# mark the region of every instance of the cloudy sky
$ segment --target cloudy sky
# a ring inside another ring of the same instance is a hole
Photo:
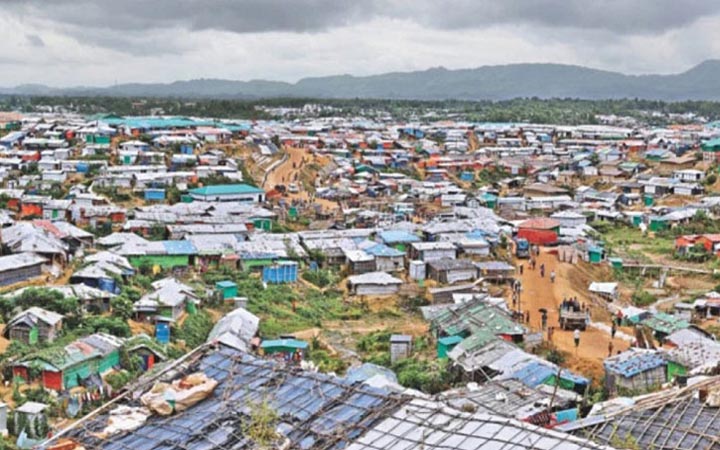
[[[42,83],[55,86],[100,85],[131,82],[164,82],[191,78],[266,79],[293,81],[303,77],[347,73],[357,75],[425,69],[431,67],[463,68],[521,62],[558,62],[632,73],[678,73],[706,59],[720,58],[720,0],[220,0],[0,0],[3,12],[0,16],[0,87],[28,83]]]

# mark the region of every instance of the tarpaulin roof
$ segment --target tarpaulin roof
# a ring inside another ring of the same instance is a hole
[[[108,413],[98,415],[70,433],[69,437],[80,441],[86,449],[127,450],[145,450],[178,449],[193,450],[258,448],[244,434],[244,422],[251,412],[250,405],[260,402],[267,402],[280,418],[278,429],[290,441],[292,448],[342,448],[362,433],[376,420],[375,413],[385,408],[396,408],[408,401],[384,391],[321,373],[286,370],[278,363],[257,358],[222,345],[218,350],[207,353],[188,369],[190,373],[199,371],[220,382],[210,396],[184,411],[168,417],[152,416],[137,429],[101,439],[92,433],[104,429],[107,424]]]
[[[666,364],[665,357],[659,352],[654,350],[632,349],[605,360],[604,365],[606,370],[622,376],[630,378],[643,372],[657,368]]]

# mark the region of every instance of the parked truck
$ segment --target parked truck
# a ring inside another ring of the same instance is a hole
[[[530,258],[530,245],[528,240],[523,238],[515,238],[515,254],[517,258]]]
[[[561,307],[559,315],[559,325],[562,330],[571,330],[580,329],[581,331],[585,331],[590,320],[589,313],[579,308],[575,308],[571,305],[566,307]]]

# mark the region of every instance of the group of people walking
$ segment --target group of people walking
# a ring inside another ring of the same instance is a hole
[[[531,257],[529,261],[529,266],[530,270],[535,270],[537,266],[537,260]],[[539,267],[541,278],[545,278],[546,269],[544,263],[541,263]],[[549,272],[549,277],[552,283],[554,283],[556,276],[554,269]],[[520,264],[519,269],[520,275],[523,275],[524,269],[523,264]]]

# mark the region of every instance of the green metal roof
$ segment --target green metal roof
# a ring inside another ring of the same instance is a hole
[[[279,339],[277,340],[267,340],[262,342],[261,348],[265,349],[272,348],[285,348],[308,349],[308,343],[306,342],[294,339]]]
[[[656,313],[654,316],[642,321],[642,324],[650,328],[656,332],[659,332],[665,334],[670,334],[676,331],[688,328],[690,325],[686,320],[664,313]]]
[[[30,356],[22,362],[23,365],[30,366],[35,362],[39,362],[43,370],[55,371],[64,370],[78,364],[101,356],[99,351],[86,346],[79,348],[69,345],[64,348],[55,347],[42,350]]]
[[[222,184],[220,185],[213,185],[192,189],[189,191],[191,194],[207,196],[208,195],[234,195],[241,194],[264,193],[264,190],[256,187],[245,184]]]
[[[461,346],[464,350],[471,352],[482,348],[494,341],[499,340],[493,333],[488,330],[475,330],[475,332],[470,336],[462,341]]]
[[[700,147],[704,150],[713,151],[719,151],[720,149],[720,138],[716,138],[703,142]]]
[[[463,341],[463,338],[460,336],[454,335],[456,336],[449,336],[438,339],[439,343],[447,346],[455,344],[457,344]]]
[[[458,307],[451,307],[438,314],[433,320],[433,326],[449,335],[471,335],[477,333],[487,332],[493,335],[500,335],[504,334],[508,335],[523,334],[525,330],[514,321],[505,313],[499,309],[483,302],[462,304]]]

